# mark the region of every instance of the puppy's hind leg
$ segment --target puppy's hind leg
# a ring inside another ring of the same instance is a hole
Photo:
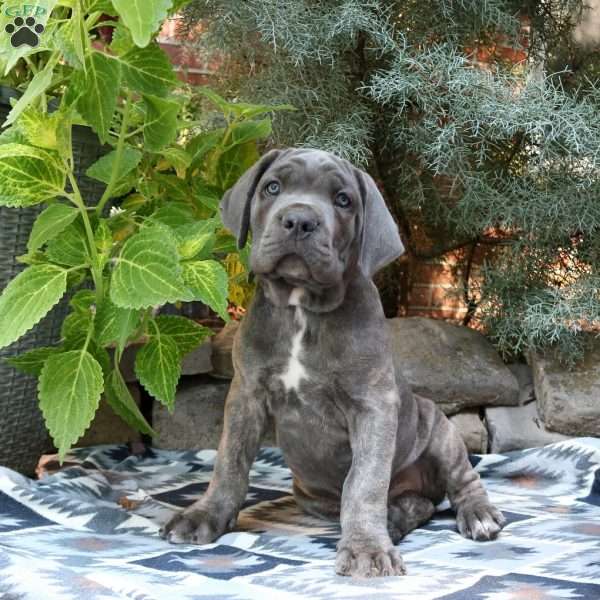
[[[388,530],[393,543],[396,544],[406,536],[411,531],[430,520],[435,511],[435,506],[431,500],[415,492],[407,491],[389,501],[387,522]]]
[[[427,458],[434,462],[434,471],[445,484],[445,490],[456,513],[458,531],[465,537],[480,541],[494,539],[505,524],[505,519],[501,512],[492,505],[478,474],[470,464],[466,447],[454,425],[438,409],[432,438],[426,452]]]

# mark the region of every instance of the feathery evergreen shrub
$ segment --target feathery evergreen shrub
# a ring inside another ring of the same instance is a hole
[[[546,0],[519,2],[504,0],[409,0],[404,2],[388,0],[195,0],[186,9],[183,25],[189,32],[200,19],[204,24],[199,44],[222,48],[228,58],[222,88],[249,100],[291,103],[299,110],[278,117],[274,127],[276,144],[315,146],[332,151],[369,170],[376,177],[400,227],[410,260],[440,256],[450,249],[464,248],[467,262],[476,246],[495,246],[494,259],[485,263],[481,285],[465,280],[465,295],[472,307],[466,318],[480,321],[503,354],[516,355],[529,349],[556,346],[566,361],[576,361],[582,350],[581,329],[600,320],[600,123],[598,108],[600,93],[593,78],[598,69],[592,52],[583,60],[571,34],[586,13],[580,0]],[[528,49],[529,59],[518,64],[494,49],[511,47]],[[574,72],[568,63],[577,51],[581,68]],[[477,64],[478,50],[490,54],[485,64]]]

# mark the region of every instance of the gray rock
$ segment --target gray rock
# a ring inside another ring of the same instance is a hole
[[[217,378],[232,379],[234,373],[232,359],[232,349],[234,337],[241,322],[232,320],[219,332],[212,338],[212,360],[213,368],[211,375]]]
[[[511,372],[515,375],[519,386],[519,405],[523,405],[535,400],[533,380],[533,374],[530,365],[523,363],[509,363],[507,366]]]
[[[536,402],[530,402],[524,405],[513,407],[489,407],[485,409],[485,415],[490,441],[490,452],[499,453],[542,446],[567,439],[567,437],[547,430],[537,411]]]
[[[141,441],[141,434],[125,423],[120,417],[115,414],[110,406],[106,402],[103,397],[100,402],[98,410],[91,425],[77,442],[76,446],[83,447],[105,444],[121,444],[132,442]],[[129,383],[128,387],[134,399],[139,407],[140,401],[140,393],[139,386],[134,383]]]
[[[474,453],[486,453],[488,446],[488,433],[484,424],[479,415],[479,410],[468,410],[457,414],[450,417],[450,421],[458,430],[465,443],[469,452]]]
[[[182,360],[182,375],[197,375],[206,373],[210,373],[213,369],[212,360],[212,344],[210,340],[204,342],[191,352],[185,355]]]
[[[201,376],[181,384],[176,395],[174,412],[170,414],[162,404],[155,402],[153,406],[153,426],[158,435],[153,441],[153,445],[159,448],[178,449],[194,449],[217,448],[223,428],[224,405],[230,383],[211,380]],[[272,424],[262,442],[266,446],[276,445]]]
[[[548,429],[568,435],[579,436],[600,436],[600,338],[590,338],[590,345],[581,364],[570,371],[552,355],[531,354],[530,359],[533,371],[535,392],[539,411]]]
[[[395,366],[407,379],[414,391],[436,402],[446,414],[454,414],[466,408],[491,405],[516,405],[519,401],[519,386],[516,378],[503,362],[497,352],[485,337],[477,331],[438,320],[418,317],[388,319],[393,336]]]

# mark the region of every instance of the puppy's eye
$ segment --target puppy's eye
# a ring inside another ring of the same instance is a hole
[[[349,208],[352,203],[351,199],[350,198],[347,194],[343,193],[339,193],[335,198],[334,204],[339,207],[342,208]]]
[[[276,181],[271,181],[264,188],[266,192],[270,195],[275,195],[279,194],[280,190],[280,184]]]

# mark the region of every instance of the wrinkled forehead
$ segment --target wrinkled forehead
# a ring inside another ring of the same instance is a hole
[[[351,188],[358,189],[358,183],[353,169],[350,164],[327,152],[318,150],[298,149],[290,152],[278,159],[267,171],[261,180],[266,181],[270,177],[277,177],[286,187],[293,188],[301,187],[307,189],[315,187],[327,192]]]

